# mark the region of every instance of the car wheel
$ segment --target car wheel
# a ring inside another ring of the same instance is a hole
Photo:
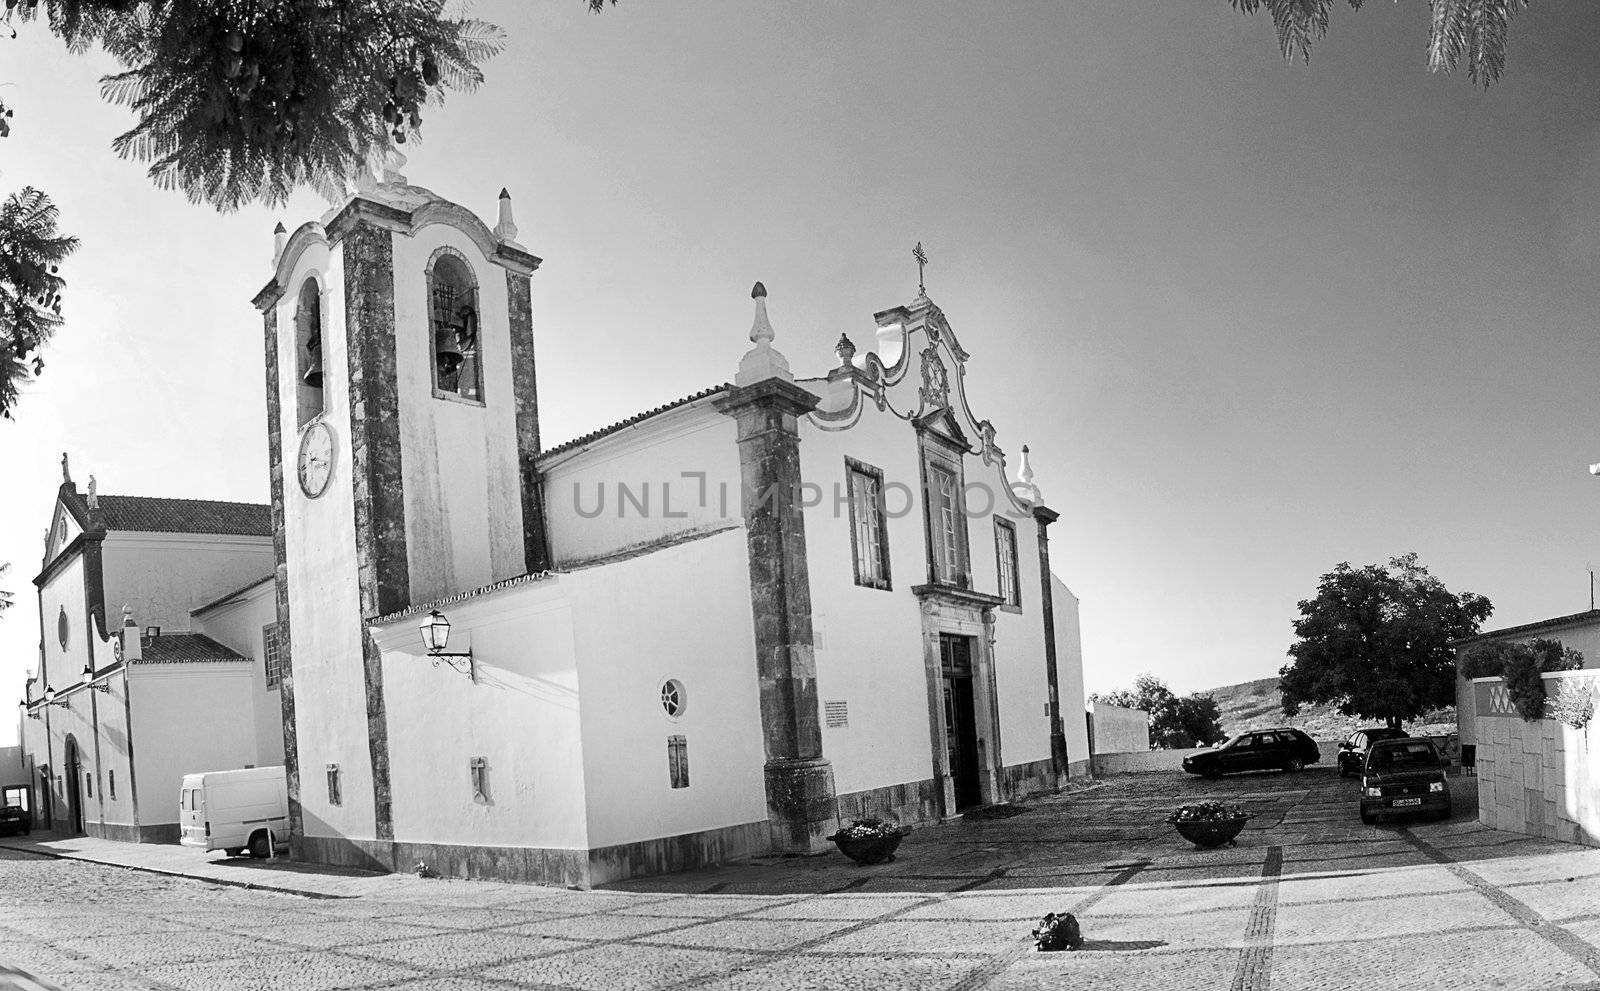
[[[1291,773],[1295,773],[1301,771],[1305,766],[1303,761],[1298,758],[1291,758],[1284,764],[1284,770]]]
[[[267,859],[271,853],[269,840],[266,832],[258,832],[250,838],[249,852],[252,857],[258,859]]]

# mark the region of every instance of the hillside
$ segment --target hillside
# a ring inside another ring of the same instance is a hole
[[[1211,694],[1219,706],[1223,728],[1229,735],[1253,728],[1286,725],[1302,729],[1318,741],[1339,741],[1361,726],[1375,724],[1371,721],[1342,716],[1333,706],[1304,706],[1296,717],[1285,717],[1282,711],[1277,677],[1272,677],[1209,690],[1200,694]],[[1429,735],[1455,732],[1455,709],[1451,707],[1429,713],[1423,722],[1407,724],[1408,730]]]

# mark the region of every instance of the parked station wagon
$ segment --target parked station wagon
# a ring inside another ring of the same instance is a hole
[[[1254,730],[1239,734],[1221,746],[1183,758],[1183,769],[1188,773],[1214,777],[1227,773],[1257,770],[1277,769],[1296,771],[1320,760],[1320,752],[1315,742],[1304,731],[1283,727],[1264,730]]]

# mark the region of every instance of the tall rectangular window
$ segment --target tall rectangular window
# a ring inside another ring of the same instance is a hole
[[[342,804],[342,794],[340,768],[338,764],[327,764],[326,768],[327,778],[328,800],[330,805],[338,806]]]
[[[1018,578],[1018,553],[1016,529],[1011,521],[996,517],[994,521],[997,562],[998,592],[1007,606],[1021,606],[1020,589]]]
[[[110,799],[116,800],[116,791],[115,770],[108,770],[108,787]]]
[[[282,650],[279,623],[273,623],[263,626],[263,657],[266,687],[270,689],[279,686],[281,677]]]
[[[890,578],[882,472],[872,466],[846,458],[855,583],[862,586],[883,589],[890,589]]]
[[[933,569],[935,580],[941,583],[965,587],[968,583],[965,538],[965,522],[961,512],[960,489],[956,473],[945,465],[929,463],[928,468],[928,510]]]

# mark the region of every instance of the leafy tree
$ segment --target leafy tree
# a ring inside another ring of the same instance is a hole
[[[1133,689],[1091,694],[1089,700],[1122,707],[1142,710],[1148,713],[1152,746],[1163,749],[1178,749],[1219,742],[1223,737],[1218,706],[1211,696],[1195,694],[1180,699],[1160,680],[1149,674],[1142,674],[1137,678]]]
[[[77,248],[77,239],[57,232],[58,210],[45,194],[29,186],[7,198],[0,206],[0,415],[10,418],[20,385],[41,373],[44,364],[40,351],[61,321],[61,294],[65,283],[58,273],[58,264]]]
[[[1428,0],[1431,11],[1428,57],[1431,70],[1449,73],[1464,61],[1470,79],[1486,87],[1499,78],[1505,67],[1511,21],[1518,12],[1528,6],[1529,0]],[[1309,61],[1311,45],[1326,34],[1335,0],[1229,0],[1235,9],[1250,15],[1265,7],[1274,23],[1284,59]],[[1353,9],[1359,9],[1365,0],[1346,0]]]
[[[1471,593],[1453,594],[1410,553],[1390,560],[1388,566],[1370,565],[1355,569],[1345,562],[1321,577],[1317,597],[1299,602],[1300,617],[1293,622],[1298,640],[1287,650],[1292,662],[1279,671],[1284,714],[1294,716],[1303,704],[1334,704],[1343,715],[1383,720],[1393,728],[1432,709],[1453,704],[1456,670],[1453,642],[1472,636],[1493,609],[1487,598]]]
[[[14,595],[10,590],[0,589],[0,614],[2,614],[14,605]],[[0,562],[0,575],[4,575],[9,570],[11,566],[9,562]]]
[[[1544,716],[1547,698],[1541,673],[1582,668],[1583,653],[1566,647],[1557,639],[1537,638],[1525,643],[1486,642],[1470,645],[1461,651],[1459,665],[1461,673],[1468,678],[1489,677],[1503,677],[1513,705],[1524,720],[1532,721]]]
[[[484,21],[448,16],[442,0],[7,0],[0,23],[15,39],[18,27],[38,22],[79,54],[99,45],[124,67],[101,81],[104,99],[131,108],[137,123],[112,143],[118,155],[148,164],[148,175],[160,188],[181,190],[191,200],[229,212],[251,202],[280,203],[302,184],[331,194],[390,147],[418,134],[426,107],[440,103],[448,90],[470,91],[484,80],[480,65],[503,49],[503,33]],[[60,279],[40,298],[35,282],[12,281],[15,272],[54,271],[59,257],[29,251],[28,242],[0,241],[0,415],[10,417],[20,385],[43,368],[37,350],[59,321]],[[16,299],[47,300],[48,328],[41,334],[41,312],[3,305]],[[0,139],[9,135],[14,111],[0,101]],[[24,190],[27,202],[56,214],[44,193]],[[582,0],[593,12],[603,10],[607,0]]]

